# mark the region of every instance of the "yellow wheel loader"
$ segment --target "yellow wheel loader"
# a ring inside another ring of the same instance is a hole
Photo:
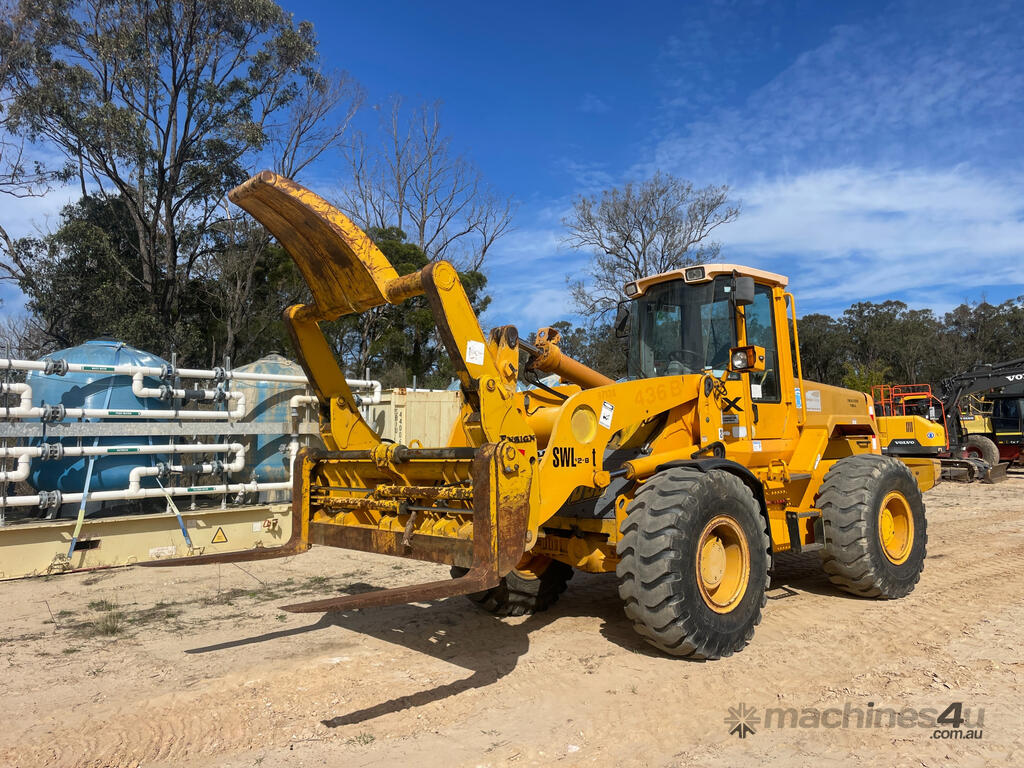
[[[335,611],[463,595],[496,614],[513,615],[544,609],[560,596],[574,570],[616,574],[626,613],[646,640],[670,654],[701,659],[728,655],[745,647],[760,620],[774,553],[818,551],[831,581],[856,595],[892,598],[908,595],[919,579],[925,555],[926,521],[922,493],[935,482],[939,468],[932,461],[913,468],[882,454],[866,395],[802,379],[793,300],[781,275],[733,265],[704,265],[649,277],[625,286],[627,301],[615,326],[630,339],[629,377],[618,383],[562,354],[556,329],[543,329],[528,342],[510,325],[483,333],[454,267],[442,260],[401,276],[365,234],[324,199],[288,180],[264,171],[233,191],[230,198],[268,228],[294,259],[309,284],[313,303],[288,308],[284,319],[320,405],[323,450],[304,450],[295,461],[292,536],[286,546],[191,558],[178,563],[212,563],[295,555],[316,543],[451,565],[453,579],[285,606],[295,612]],[[465,404],[445,446],[385,443],[364,421],[318,323],[425,295],[459,380]],[[540,374],[558,374],[558,384],[541,382]],[[517,392],[520,379],[536,385]]]

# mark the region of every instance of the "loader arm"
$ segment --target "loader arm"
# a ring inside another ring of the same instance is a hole
[[[288,308],[283,315],[300,362],[319,401],[321,433],[327,451],[304,451],[295,462],[292,539],[281,547],[163,561],[155,565],[219,563],[295,555],[318,543],[469,567],[462,578],[286,606],[298,612],[337,610],[437,598],[489,589],[518,564],[524,553],[529,512],[538,492],[533,482],[538,448],[515,395],[518,372],[518,337],[510,328],[485,338],[455,268],[445,261],[433,262],[414,274],[399,276],[383,253],[347,217],[317,195],[290,180],[265,170],[232,191],[229,198],[263,224],[295,261],[309,285],[314,302]],[[463,412],[460,443],[429,449],[384,443],[365,421],[318,323],[404,301],[423,294],[433,310],[439,333],[461,383],[467,406]]]

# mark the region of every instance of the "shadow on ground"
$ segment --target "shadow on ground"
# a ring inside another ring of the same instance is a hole
[[[460,597],[426,604],[399,605],[324,615],[314,623],[186,650],[190,654],[217,652],[339,627],[388,642],[469,670],[469,677],[322,720],[330,728],[362,723],[395,712],[439,701],[472,689],[489,686],[514,671],[522,657],[529,651],[531,633],[559,620],[576,617],[592,617],[601,621],[600,634],[608,641],[632,653],[660,658],[662,654],[639,637],[623,612],[614,574],[576,574],[563,598],[552,609],[520,620],[503,620],[487,613]],[[823,574],[816,554],[800,556],[787,555],[777,559],[769,597],[773,600],[798,597],[801,592],[816,592],[840,595]],[[346,592],[365,591],[374,587],[361,582],[348,585]],[[589,647],[585,637],[579,638],[581,654]]]

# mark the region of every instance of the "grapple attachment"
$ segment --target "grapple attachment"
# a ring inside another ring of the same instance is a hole
[[[489,589],[519,563],[527,546],[530,506],[537,493],[533,481],[537,460],[536,440],[514,398],[518,373],[518,338],[514,328],[498,328],[485,339],[455,269],[446,262],[433,262],[414,274],[399,276],[387,259],[357,226],[317,194],[266,170],[232,191],[230,198],[266,226],[295,261],[309,285],[314,303],[290,307],[283,315],[299,358],[320,403],[322,450],[303,450],[295,460],[291,539],[281,547],[162,561],[150,565],[186,565],[233,562],[291,556],[318,544],[398,556],[470,568],[463,577],[285,606],[293,612],[321,612],[440,598]],[[466,402],[446,447],[413,447],[383,442],[364,420],[318,323],[349,314],[369,312],[420,295],[426,296],[462,387]]]

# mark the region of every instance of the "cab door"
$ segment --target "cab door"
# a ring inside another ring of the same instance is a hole
[[[752,466],[765,466],[773,459],[787,457],[791,451],[796,429],[794,402],[796,396],[792,388],[792,375],[780,363],[788,358],[788,331],[781,335],[778,320],[786,321],[784,291],[769,285],[755,284],[754,302],[743,308],[746,344],[765,348],[765,371],[748,373],[751,409],[750,417],[752,446]],[[780,356],[780,350],[785,350],[787,354]]]

